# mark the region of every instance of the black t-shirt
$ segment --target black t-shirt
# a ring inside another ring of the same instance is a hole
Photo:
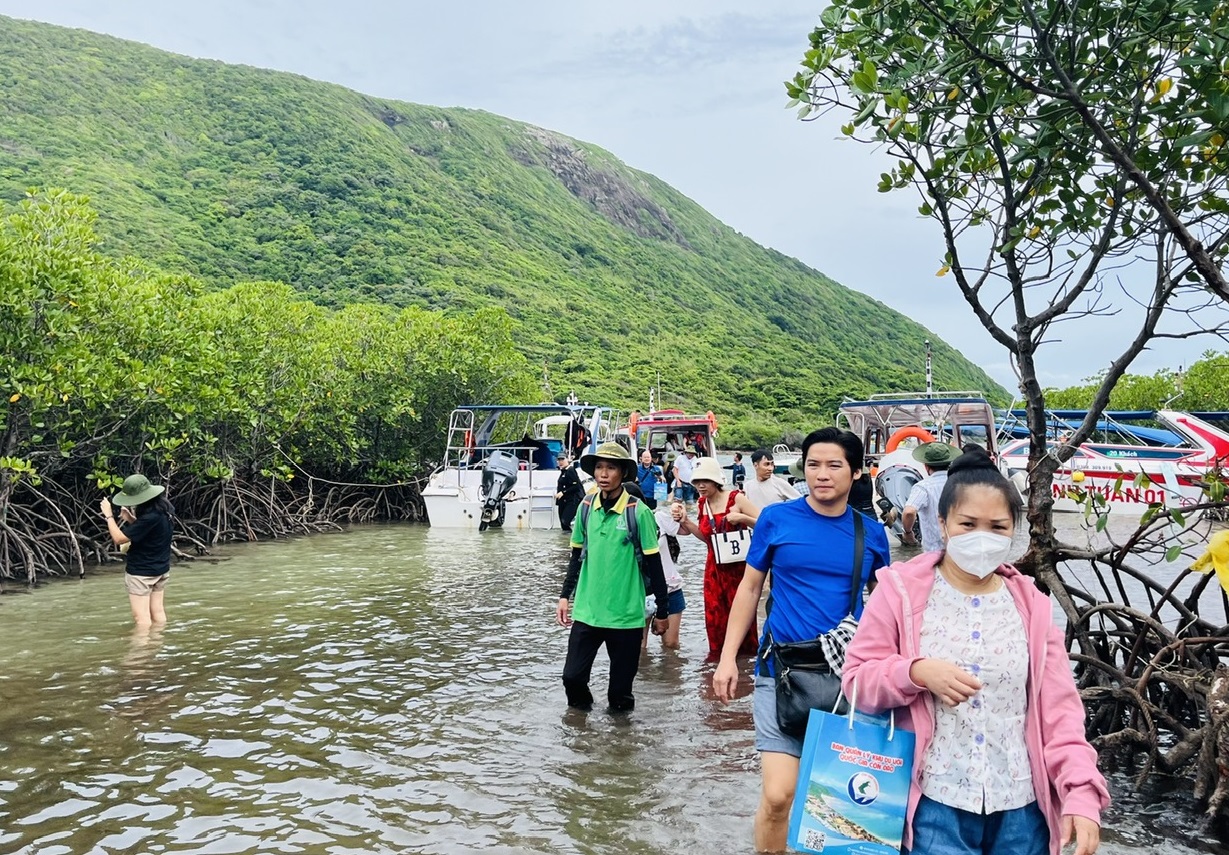
[[[848,501],[851,506],[873,519],[877,516],[875,511],[873,486],[869,475],[864,471],[860,478],[853,481],[849,495]]]
[[[131,543],[127,556],[126,572],[131,575],[146,576],[159,576],[169,572],[172,540],[172,523],[165,513],[155,510],[150,510],[133,522],[124,525],[120,528]]]

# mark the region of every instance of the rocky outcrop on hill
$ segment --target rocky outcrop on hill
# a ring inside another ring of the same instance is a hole
[[[595,211],[612,223],[628,230],[641,237],[665,240],[690,248],[685,236],[675,225],[666,211],[633,185],[631,177],[622,175],[612,170],[599,168],[589,163],[584,149],[568,137],[530,126],[526,134],[530,141],[526,147],[512,150],[511,155],[524,165],[544,167],[557,177],[572,194],[592,206]]]

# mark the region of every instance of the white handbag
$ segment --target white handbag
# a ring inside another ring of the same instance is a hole
[[[716,563],[721,564],[729,564],[745,562],[751,546],[752,529],[744,527],[736,530],[716,531],[717,522],[706,500],[705,509],[708,514],[714,530],[710,540]]]

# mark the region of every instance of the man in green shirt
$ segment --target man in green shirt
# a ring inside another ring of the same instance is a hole
[[[594,478],[599,490],[585,499],[572,527],[572,556],[557,606],[557,623],[571,627],[563,680],[569,707],[589,711],[594,700],[588,684],[598,650],[604,643],[611,663],[608,690],[609,709],[613,712],[628,712],[634,708],[632,685],[638,669],[644,620],[644,598],[646,581],[656,599],[656,613],[651,630],[657,635],[666,632],[668,593],[658,547],[658,530],[652,510],[629,495],[622,483],[635,479],[636,465],[629,452],[617,443],[605,443],[581,458],[580,467]],[[635,518],[639,551],[633,542],[627,519],[630,502]],[[569,598],[575,593],[575,602],[569,617]],[[637,550],[643,554],[643,563],[638,565]]]

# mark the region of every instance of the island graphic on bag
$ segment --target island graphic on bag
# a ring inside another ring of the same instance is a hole
[[[788,844],[799,852],[850,855],[896,855],[900,851],[911,783],[915,740],[913,732],[895,729],[894,715],[872,716],[853,712],[852,697],[848,715],[838,715],[820,710],[811,710],[800,762],[800,771],[789,823]]]

